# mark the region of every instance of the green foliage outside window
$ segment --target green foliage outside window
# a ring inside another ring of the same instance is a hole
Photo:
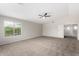
[[[12,36],[13,34],[13,28],[11,27],[6,26],[5,29],[5,36]]]
[[[12,24],[9,22],[4,22],[5,26],[4,30],[5,28],[5,36],[12,36],[21,35],[21,24],[16,23],[12,23]]]

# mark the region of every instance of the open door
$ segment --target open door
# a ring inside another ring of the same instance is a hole
[[[77,39],[77,37],[78,25],[76,24],[71,24],[67,25],[64,25],[64,38],[68,38]]]

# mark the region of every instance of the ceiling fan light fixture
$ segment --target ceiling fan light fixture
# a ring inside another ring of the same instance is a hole
[[[49,16],[47,12],[43,14],[41,15],[42,14],[37,15],[41,17],[39,18],[46,19],[47,17],[51,17],[51,16],[50,14]]]
[[[42,17],[42,19],[45,19],[45,17]]]

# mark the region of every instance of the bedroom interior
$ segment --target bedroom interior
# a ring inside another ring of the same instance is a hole
[[[79,56],[79,15],[78,17],[79,13],[79,4],[77,3],[2,3],[4,4],[0,4],[0,56]]]

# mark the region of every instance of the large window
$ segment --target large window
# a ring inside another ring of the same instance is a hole
[[[4,26],[5,36],[12,36],[21,35],[21,24],[19,23],[17,23],[9,21],[4,21]]]

